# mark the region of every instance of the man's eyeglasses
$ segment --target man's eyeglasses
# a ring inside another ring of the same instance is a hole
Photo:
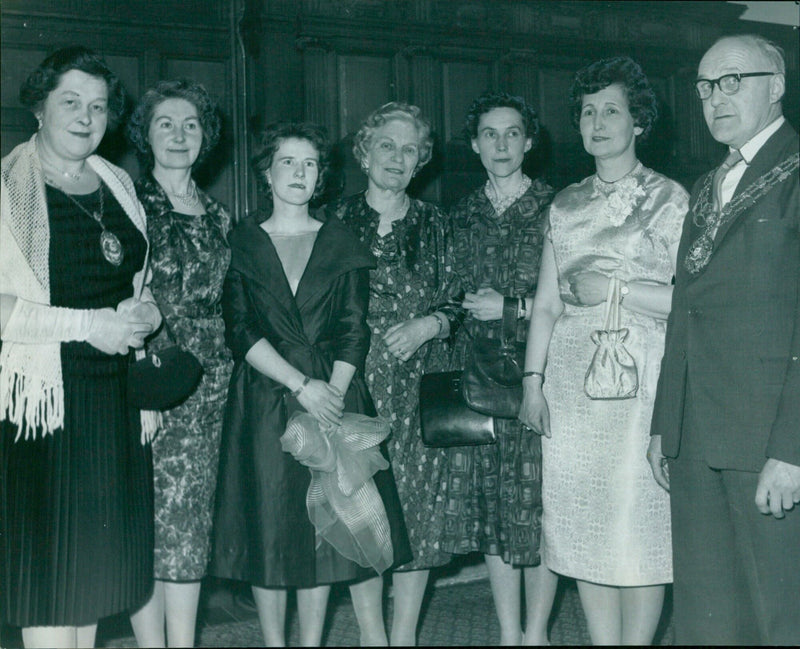
[[[771,72],[752,72],[750,73],[741,73],[727,74],[715,79],[697,79],[694,84],[695,89],[698,96],[701,100],[709,99],[713,93],[714,85],[717,85],[723,93],[729,96],[739,92],[741,79],[749,77],[771,76],[779,73]]]

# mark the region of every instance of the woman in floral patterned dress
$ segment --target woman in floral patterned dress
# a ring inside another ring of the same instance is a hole
[[[140,646],[179,646],[193,646],[201,579],[205,576],[209,553],[209,542],[223,413],[232,360],[224,341],[224,325],[221,315],[221,292],[230,257],[227,235],[231,225],[229,214],[222,205],[200,190],[192,178],[192,168],[211,151],[219,139],[220,125],[216,106],[202,85],[186,80],[162,81],[142,97],[129,123],[128,133],[148,171],[135,185],[148,217],[148,233],[151,243],[152,290],[165,321],[160,333],[148,346],[155,351],[176,343],[198,356],[205,371],[198,389],[185,402],[163,413],[163,427],[153,443],[155,494],[155,587],[151,599],[130,618]]]
[[[594,62],[577,73],[571,95],[574,121],[582,136],[585,150],[595,158],[596,174],[560,192],[551,205],[539,281],[530,327],[526,369],[535,373],[524,380],[524,404],[519,418],[544,436],[544,479],[543,560],[549,569],[576,579],[593,644],[650,644],[661,614],[665,583],[672,581],[669,496],[654,480],[646,457],[650,424],[672,293],[671,284],[688,196],[678,184],[643,166],[636,157],[636,142],[648,134],[656,117],[655,96],[639,65],[625,56]],[[640,387],[634,399],[593,401],[583,392],[584,378],[596,348],[589,336],[604,325],[604,304],[611,275],[622,281],[621,321],[629,333],[624,344],[637,363]]]
[[[425,447],[421,441],[419,415],[419,383],[424,369],[446,369],[448,351],[443,340],[449,333],[454,310],[443,303],[450,273],[448,247],[450,240],[446,219],[435,205],[411,198],[405,193],[410,180],[431,158],[430,126],[416,106],[393,102],[376,109],[364,120],[355,138],[354,154],[368,177],[368,189],[329,206],[327,211],[347,224],[369,247],[377,259],[377,268],[370,271],[370,296],[368,318],[372,339],[366,362],[366,379],[379,415],[391,421],[392,431],[388,446],[414,559],[393,574],[394,614],[391,635],[391,645],[414,645],[419,614],[430,568],[448,563],[451,554],[442,552],[438,544],[444,521],[442,490],[446,456],[445,450]]]
[[[467,117],[465,131],[488,174],[487,182],[462,200],[452,209],[455,249],[454,268],[466,293],[463,304],[467,316],[455,342],[454,359],[462,368],[473,337],[500,337],[504,298],[518,299],[517,341],[525,341],[532,299],[536,288],[543,237],[543,217],[554,191],[541,180],[532,180],[522,173],[523,158],[536,144],[539,128],[535,111],[520,98],[503,93],[487,93],[473,101]],[[555,590],[555,582],[540,565],[539,548],[541,517],[541,441],[516,419],[495,419],[494,423],[498,438],[496,445],[451,448],[449,452],[446,498],[446,527],[440,544],[444,550],[455,553],[481,551],[485,556],[501,630],[500,644],[546,644],[546,628]],[[527,620],[523,635],[520,615],[521,572],[525,577]]]

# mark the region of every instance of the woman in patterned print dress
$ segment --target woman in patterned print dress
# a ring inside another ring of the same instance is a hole
[[[462,304],[467,316],[457,334],[453,359],[462,368],[473,336],[499,338],[504,298],[519,299],[517,340],[524,341],[537,280],[543,237],[543,216],[554,192],[545,182],[528,178],[521,169],[525,154],[536,146],[539,128],[535,111],[521,98],[502,93],[487,93],[473,101],[467,117],[465,131],[488,174],[488,182],[461,200],[452,210],[455,249],[454,268],[466,293]],[[497,419],[494,423],[498,438],[497,445],[454,448],[449,450],[445,515],[447,524],[440,544],[443,550],[455,553],[481,552],[485,555],[501,631],[501,644],[544,644],[556,582],[540,563],[539,548],[541,521],[541,440],[516,419]],[[525,578],[526,600],[526,631],[522,633],[520,612],[521,572]]]
[[[375,110],[365,119],[355,137],[354,154],[368,178],[368,189],[329,206],[328,213],[341,219],[367,244],[377,259],[377,268],[370,271],[370,296],[368,318],[372,339],[366,362],[366,379],[379,415],[391,422],[392,434],[388,446],[414,559],[393,574],[394,614],[390,638],[392,645],[414,645],[418,618],[430,568],[446,563],[451,555],[441,551],[438,545],[444,518],[442,488],[446,457],[445,450],[425,447],[421,441],[419,414],[419,383],[424,369],[446,369],[448,351],[443,340],[450,332],[447,306],[441,311],[446,281],[450,273],[449,237],[446,219],[435,205],[411,198],[405,193],[410,180],[431,158],[432,141],[430,126],[418,107],[393,101]]]
[[[586,151],[595,157],[596,174],[559,192],[551,206],[539,282],[530,329],[526,369],[546,374],[524,378],[524,401],[520,418],[546,437],[543,441],[544,469],[543,559],[549,569],[576,580],[593,644],[650,644],[659,621],[666,583],[672,580],[669,496],[655,481],[645,456],[672,292],[671,284],[688,196],[680,185],[643,166],[636,157],[636,142],[647,136],[656,118],[656,98],[640,66],[626,56],[594,62],[576,74],[571,96],[574,124],[579,128]],[[638,365],[639,389],[635,399],[593,401],[583,392],[584,377],[596,348],[590,335],[602,327],[609,276],[622,279],[621,324],[629,333],[624,344]]]
[[[164,316],[164,327],[147,348],[156,351],[176,343],[198,356],[205,371],[199,387],[185,402],[163,413],[163,426],[153,443],[155,493],[155,589],[149,601],[130,617],[140,646],[165,646],[165,638],[171,647],[193,646],[200,587],[208,562],[211,521],[223,413],[232,360],[224,341],[224,325],[221,314],[222,285],[231,255],[227,241],[230,218],[224,207],[199,189],[192,178],[192,170],[218,143],[220,127],[216,106],[202,85],[186,80],[162,81],[143,95],[129,123],[128,133],[148,171],[135,185],[148,217],[148,233],[151,243],[152,292]]]

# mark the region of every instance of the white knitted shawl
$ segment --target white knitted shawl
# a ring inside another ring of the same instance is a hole
[[[2,160],[0,208],[0,292],[41,304],[50,305],[49,256],[50,236],[44,179],[36,147],[36,134],[30,140],[18,146]],[[35,439],[39,429],[43,435],[51,434],[64,424],[64,395],[59,343],[26,344],[3,341],[0,353],[0,420],[7,419],[18,426],[17,438]],[[126,172],[93,154],[87,161],[118,201],[138,230],[146,237],[146,219],[144,211],[136,196],[132,181]],[[146,262],[143,269],[134,276],[133,285],[139,292],[145,279]]]

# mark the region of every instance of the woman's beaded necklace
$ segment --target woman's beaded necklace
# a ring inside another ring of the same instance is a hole
[[[183,193],[173,192],[165,188],[165,192],[170,196],[174,198],[184,206],[189,209],[194,209],[199,205],[200,201],[196,184],[192,179],[187,192]]]
[[[484,187],[484,193],[491,203],[495,211],[498,216],[502,215],[507,209],[526,193],[531,186],[532,182],[528,176],[523,174],[521,182],[514,192],[508,195],[500,195],[488,179]]]
[[[79,182],[83,174],[83,170],[79,171],[76,173],[72,173],[57,167],[52,163],[48,160],[40,155],[40,161],[44,163],[48,167],[52,170],[57,172],[67,179],[74,182]]]

